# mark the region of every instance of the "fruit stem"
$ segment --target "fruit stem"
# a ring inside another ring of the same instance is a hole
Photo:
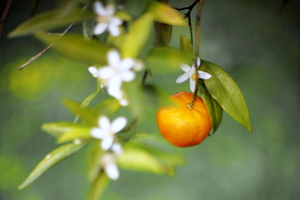
[[[204,2],[204,0],[199,0],[199,4],[196,19],[196,35],[195,39],[196,39],[195,47],[196,45],[195,50],[194,61],[195,73],[197,77],[195,81],[195,89],[193,97],[193,101],[186,106],[190,109],[193,109],[194,105],[195,100],[196,101],[198,89],[199,78],[198,71],[197,58],[199,57],[199,53],[200,35],[200,23],[202,7]]]

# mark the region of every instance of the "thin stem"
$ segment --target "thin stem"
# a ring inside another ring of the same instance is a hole
[[[51,45],[50,43],[47,47],[37,54],[29,59],[29,60],[18,68],[20,70],[21,70],[30,64],[45,53],[46,52],[53,46],[53,42]],[[73,23],[67,27],[63,33],[61,33],[60,37],[62,37],[71,30],[71,29],[74,25],[74,23]],[[88,6],[88,4],[85,4],[83,8],[85,10]]]
[[[200,0],[199,3],[196,19],[196,44],[194,58],[194,65],[195,69],[196,77],[198,77],[198,71],[197,58],[199,57],[199,53],[200,37],[200,26],[201,14],[202,8],[204,1],[205,0]],[[195,85],[195,90],[193,96],[193,100],[190,104],[190,106],[192,109],[194,105],[193,105],[196,100],[198,91],[198,88],[199,78],[196,78]]]
[[[4,11],[1,17],[0,26],[0,39],[2,38],[2,34],[5,21],[10,8],[10,6],[12,2],[12,0],[8,0]]]

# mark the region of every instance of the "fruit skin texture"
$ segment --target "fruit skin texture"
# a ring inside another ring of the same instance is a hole
[[[194,146],[200,144],[208,135],[210,131],[212,126],[208,111],[207,110],[204,103],[201,98],[197,96],[197,98],[194,104],[194,108],[190,109],[187,106],[187,104],[191,103],[193,99],[193,94],[189,92],[182,91],[172,95],[170,98],[175,102],[177,106],[169,107],[163,107],[159,108],[156,119],[159,131],[164,138],[173,145],[179,147],[185,147]]]

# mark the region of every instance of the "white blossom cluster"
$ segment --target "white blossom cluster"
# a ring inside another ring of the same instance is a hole
[[[91,134],[94,138],[101,139],[101,147],[105,152],[101,158],[101,163],[103,168],[107,175],[110,179],[115,180],[119,178],[119,171],[116,162],[117,162],[117,158],[123,151],[121,144],[116,141],[116,139],[115,135],[124,128],[127,123],[127,121],[125,117],[119,117],[115,119],[111,124],[109,120],[106,116],[103,116],[99,118],[98,123],[99,127],[91,129]]]

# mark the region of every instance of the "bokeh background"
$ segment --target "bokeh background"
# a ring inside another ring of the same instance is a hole
[[[244,94],[249,109],[253,130],[252,134],[224,113],[223,121],[218,131],[199,146],[183,149],[176,148],[177,151],[185,156],[185,165],[176,167],[176,173],[174,177],[156,175],[138,172],[122,171],[119,181],[112,181],[102,199],[133,200],[230,199],[300,199],[299,121],[300,29],[299,0],[254,0],[250,1],[232,0],[208,0],[204,3],[201,25],[201,58],[215,63],[224,68],[239,84]],[[18,70],[18,66],[46,47],[31,36],[11,39],[7,39],[7,34],[23,21],[29,18],[31,0],[14,0],[4,25],[3,37],[0,41],[0,191],[0,200],[43,200],[64,199],[80,200],[85,199],[89,186],[86,176],[87,171],[88,149],[79,152],[53,168],[28,187],[20,191],[17,188],[39,161],[56,146],[55,139],[40,130],[42,123],[65,120],[70,121],[74,118],[60,103],[63,98],[69,98],[79,102],[95,90],[95,81],[88,72],[85,64],[72,61],[51,50],[23,70]],[[148,83],[155,83],[171,94],[183,90],[189,90],[188,83],[175,84],[175,80],[181,73],[164,75],[155,75],[147,80]],[[139,123],[139,129],[159,136],[154,115]],[[189,35],[188,29],[174,28],[171,46],[179,47],[179,34]],[[58,4],[54,1],[41,1],[36,13],[52,9]],[[186,7],[194,1],[169,1],[175,7]],[[1,0],[0,9],[2,14],[7,0]],[[81,25],[74,27],[73,32],[81,32]],[[282,8],[282,2],[287,3]]]

